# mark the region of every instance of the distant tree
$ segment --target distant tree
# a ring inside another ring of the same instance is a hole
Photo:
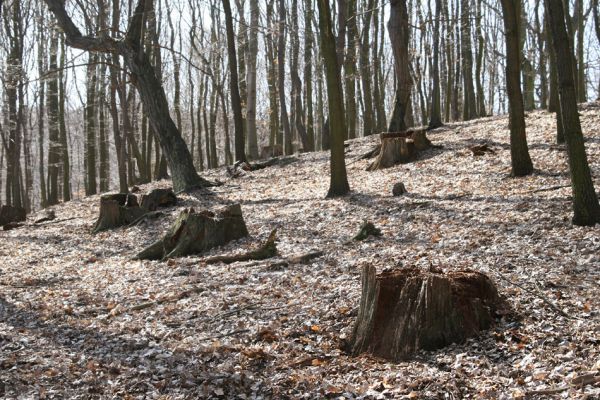
[[[227,41],[229,69],[230,75],[230,91],[232,108],[234,116],[235,142],[235,155],[236,161],[247,161],[245,151],[244,119],[242,112],[242,106],[239,88],[238,70],[236,48],[231,8],[229,0],[222,0],[225,16]]]
[[[574,224],[590,226],[600,222],[600,207],[594,186],[587,158],[577,106],[576,84],[574,78],[572,56],[573,52],[565,24],[565,15],[562,0],[545,0],[554,50],[556,55],[563,55],[556,58],[561,118],[568,156],[573,196]]]
[[[348,193],[350,189],[347,178],[345,163],[344,148],[344,138],[347,132],[344,109],[344,99],[342,91],[342,84],[341,75],[336,52],[336,42],[333,34],[331,12],[329,4],[329,0],[318,0],[320,36],[321,50],[324,61],[325,72],[327,84],[331,146],[330,169],[330,185],[327,197],[331,197],[342,196]]]
[[[439,49],[440,35],[441,13],[442,4],[441,0],[435,0],[436,11],[435,15],[433,33],[433,63],[432,74],[433,76],[431,102],[429,120],[428,126],[432,129],[442,126],[441,114],[440,95],[440,84],[439,61],[439,57],[440,53]]]
[[[519,45],[520,35],[519,15],[520,9],[518,1],[510,0],[502,0],[501,2],[504,20],[506,43],[506,82],[509,101],[509,118],[511,150],[512,176],[522,176],[530,174],[533,170],[533,165],[528,150],[525,127],[525,123],[523,97],[521,92],[520,75]]]
[[[193,160],[180,132],[170,116],[167,99],[161,82],[158,78],[142,43],[142,36],[147,0],[138,0],[123,40],[116,40],[105,35],[97,36],[83,36],[66,12],[64,0],[45,0],[50,10],[56,17],[59,25],[65,34],[67,44],[73,47],[92,52],[114,53],[122,56],[125,64],[135,78],[136,85],[150,121],[158,138],[171,171],[175,191],[210,185],[210,183],[198,176],[193,164]]]

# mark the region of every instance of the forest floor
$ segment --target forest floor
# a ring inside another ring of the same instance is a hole
[[[230,180],[222,168],[203,175],[226,182],[219,188],[180,195],[179,205],[165,210],[166,215],[132,227],[91,235],[90,231],[98,214],[98,195],[56,206],[57,221],[29,225],[0,234],[0,398],[330,398],[503,399],[545,396],[553,398],[600,398],[600,227],[573,227],[569,181],[564,146],[554,145],[554,115],[536,111],[527,115],[528,139],[536,173],[525,178],[509,178],[510,158],[506,115],[453,124],[428,133],[430,139],[444,148],[429,150],[416,162],[374,172],[365,172],[369,160],[355,161],[380,139],[374,137],[351,140],[346,150],[351,195],[333,200],[324,199],[328,186],[328,152],[297,155],[288,166],[274,166]],[[339,346],[351,333],[360,297],[360,270],[365,262],[382,269],[400,266],[438,267],[444,269],[470,268],[487,273],[495,281],[521,320],[500,320],[494,328],[463,344],[417,354],[414,360],[394,363],[368,356],[350,357]],[[131,260],[134,255],[160,236],[184,207],[215,208],[240,202],[251,236],[199,256],[156,262]],[[271,267],[279,258],[257,262],[207,265],[201,261],[205,256],[240,252],[263,240],[277,227],[280,257],[321,249],[325,255],[306,264]],[[596,187],[600,188],[600,104],[582,105],[582,123]],[[382,236],[359,242],[350,240],[365,219],[382,229]],[[496,152],[477,157],[468,148],[485,142]],[[402,180],[410,193],[393,198],[392,185]],[[166,181],[143,186],[141,191],[170,186]]]

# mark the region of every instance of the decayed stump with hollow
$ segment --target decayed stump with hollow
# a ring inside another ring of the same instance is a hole
[[[400,163],[407,163],[416,159],[419,152],[431,147],[431,143],[426,135],[426,129],[410,129],[404,132],[388,133],[384,133],[380,135],[381,139],[381,147],[376,159],[367,167],[367,171],[373,171],[379,169],[387,168]]]
[[[193,209],[186,209],[181,213],[162,239],[152,244],[137,255],[137,259],[157,260],[161,259],[172,258],[201,253],[214,247],[222,245],[233,240],[239,239],[248,235],[247,227],[243,218],[240,204],[234,204],[217,213],[206,210],[197,212]]]
[[[376,274],[376,268],[367,264],[362,271],[362,294],[358,316],[349,345],[350,352],[354,355],[366,352],[376,356],[396,361],[409,358],[418,350],[433,350],[441,348],[452,343],[460,343],[486,329],[493,324],[498,311],[505,309],[505,303],[499,295],[492,281],[484,274],[469,270],[445,272],[437,271],[426,271],[416,268],[407,268]]]
[[[100,202],[100,213],[92,231],[94,233],[114,228],[132,223],[146,213],[147,211],[139,206],[136,195],[126,193],[102,195]]]

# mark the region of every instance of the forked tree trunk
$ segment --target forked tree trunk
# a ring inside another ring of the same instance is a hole
[[[460,343],[486,329],[492,325],[497,312],[504,311],[505,305],[493,283],[486,275],[474,271],[428,272],[415,268],[410,268],[386,272],[376,275],[375,267],[368,265],[363,268],[362,277],[362,294],[358,316],[349,345],[350,351],[354,356],[367,351],[375,356],[393,360],[402,360],[410,357],[419,350],[433,350],[441,348],[452,343]]]
[[[152,244],[137,255],[137,259],[157,260],[162,259],[180,257],[192,254],[201,253],[214,247],[222,245],[234,240],[247,236],[248,232],[243,218],[240,204],[235,204],[228,207],[216,214],[208,210],[197,212],[192,209],[187,209],[183,211],[162,239]]]

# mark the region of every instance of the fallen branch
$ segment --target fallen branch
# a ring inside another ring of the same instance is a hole
[[[529,391],[525,392],[526,397],[531,396],[548,395],[560,393],[570,389],[570,386],[566,385],[564,386],[557,387],[546,389]]]
[[[137,305],[131,306],[125,310],[128,311],[137,311],[152,307],[153,306],[170,302],[175,302],[187,297],[192,294],[196,293],[200,293],[206,290],[205,288],[201,287],[194,287],[181,292],[174,296],[167,296],[153,301],[141,303]]]
[[[559,308],[536,288],[538,290],[531,290],[517,283],[510,280],[497,271],[493,271],[498,277],[507,282],[513,285],[518,287],[523,290],[534,295],[546,303],[551,308],[560,315],[568,319],[578,319],[567,314]]]
[[[268,238],[261,246],[254,250],[242,254],[218,256],[210,257],[203,260],[206,264],[213,264],[221,262],[228,264],[236,262],[241,262],[253,260],[264,260],[273,257],[277,254],[277,250],[275,242],[276,240],[276,228],[270,234]]]
[[[534,190],[529,193],[536,193],[550,191],[558,190],[563,188],[567,188],[571,187],[570,183],[569,185],[562,185],[547,187]]]
[[[141,223],[144,220],[148,218],[154,218],[163,215],[163,212],[159,211],[153,211],[155,212],[150,212],[143,215],[139,217],[129,224],[128,227],[132,227],[137,225]]]

